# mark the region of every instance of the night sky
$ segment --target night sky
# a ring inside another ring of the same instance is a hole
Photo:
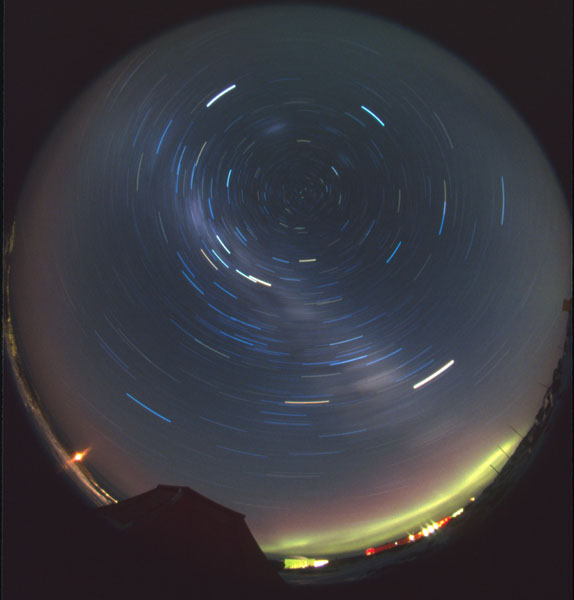
[[[186,485],[246,515],[248,524],[264,551],[275,554],[324,554],[355,551],[416,529],[453,511],[484,486],[520,440],[514,430],[527,431],[561,351],[566,321],[561,301],[570,294],[570,215],[555,175],[523,123],[486,81],[434,44],[374,18],[315,8],[217,16],[140,47],[103,76],[55,129],[17,215],[11,286],[12,312],[21,360],[66,451],[88,450],[84,464],[111,494],[122,499],[161,483]]]

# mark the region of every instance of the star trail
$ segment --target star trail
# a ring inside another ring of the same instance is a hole
[[[273,554],[355,552],[417,530],[459,507],[461,500],[481,491],[520,440],[514,431],[528,428],[540,404],[541,387],[558,361],[566,317],[559,309],[569,290],[569,215],[551,169],[525,126],[495,90],[465,65],[425,39],[377,19],[331,9],[283,7],[220,15],[177,29],[135,50],[97,80],[60,125],[38,164],[17,218],[12,301],[20,354],[59,441],[69,449],[91,448],[84,462],[118,499],[140,493],[159,483],[185,485],[243,514],[263,550]]]

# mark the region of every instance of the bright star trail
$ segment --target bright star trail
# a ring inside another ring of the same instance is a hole
[[[418,383],[413,386],[413,389],[417,389],[436,378],[442,373],[448,369],[454,364],[454,360],[451,360],[445,365]]]
[[[283,7],[221,15],[183,27],[138,48],[95,82],[58,127],[35,168],[16,220],[10,297],[19,355],[59,444],[82,453],[82,462],[106,492],[123,499],[162,484],[185,485],[243,514],[262,549],[271,554],[314,555],[359,551],[402,537],[455,510],[490,481],[531,424],[541,402],[542,387],[559,359],[565,327],[562,299],[569,296],[569,214],[550,166],[525,126],[497,92],[459,60],[417,35],[371,17],[321,8]]]

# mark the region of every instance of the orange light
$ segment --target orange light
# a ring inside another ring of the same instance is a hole
[[[370,548],[366,550],[366,555],[368,556],[373,555],[375,554],[375,550],[374,548]]]
[[[81,452],[76,452],[71,460],[71,462],[81,462],[89,451],[89,449],[87,449]]]

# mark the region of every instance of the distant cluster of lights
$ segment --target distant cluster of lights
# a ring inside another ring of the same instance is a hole
[[[324,566],[330,562],[326,559],[317,559],[301,557],[291,558],[284,559],[284,569],[303,569],[311,567],[315,568],[319,568]]]
[[[433,534],[449,522],[453,518],[460,516],[464,512],[464,508],[460,508],[451,515],[444,518],[437,522],[434,522],[430,525],[413,534],[407,536],[395,541],[389,542],[381,546],[369,548],[365,551],[366,556],[371,556],[396,547],[406,545],[427,537]],[[469,500],[474,503],[475,498],[471,497]]]

